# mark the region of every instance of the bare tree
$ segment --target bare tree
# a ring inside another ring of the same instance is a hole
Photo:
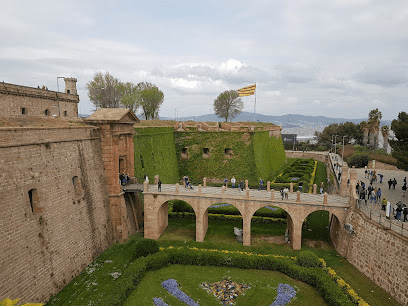
[[[120,103],[121,95],[118,89],[120,81],[112,76],[108,72],[104,74],[101,72],[97,72],[94,77],[92,81],[87,83],[86,86],[88,90],[88,95],[91,101],[96,107],[96,109],[101,108],[116,108],[120,107]]]
[[[215,114],[221,118],[225,118],[226,123],[228,119],[232,119],[242,112],[244,105],[242,100],[239,96],[237,91],[233,90],[228,90],[230,91],[225,91],[218,96],[214,101],[213,105]]]

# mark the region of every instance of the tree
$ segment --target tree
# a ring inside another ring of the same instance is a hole
[[[353,138],[355,142],[359,144],[363,141],[363,133],[359,125],[352,122],[339,123],[341,124],[335,123],[331,124],[328,126],[326,126],[322,132],[315,132],[315,136],[317,136],[317,140],[319,144],[326,146],[328,149],[331,145],[332,141],[334,135],[337,135],[337,141],[341,141],[343,136],[348,138],[345,139],[352,140]]]
[[[96,107],[96,110],[98,107],[103,108],[116,108],[120,106],[121,95],[118,89],[120,81],[112,76],[108,72],[104,74],[101,72],[97,72],[94,77],[93,81],[87,83],[86,86],[88,90],[88,95],[91,101]]]
[[[164,100],[164,95],[162,91],[158,89],[158,87],[150,83],[142,82],[137,85],[138,89],[140,92],[140,104],[142,107],[144,115],[146,120],[150,119],[154,119],[158,117],[158,113],[160,106]]]
[[[393,149],[392,155],[398,160],[398,167],[407,171],[408,169],[408,114],[405,112],[400,112],[397,119],[392,121],[391,128],[395,135],[396,140],[390,140],[390,144]]]
[[[221,118],[225,118],[225,122],[227,122],[229,118],[232,119],[242,112],[243,108],[243,102],[241,98],[239,98],[238,92],[234,90],[228,90],[230,91],[225,91],[218,96],[214,101],[213,105],[215,114]]]
[[[141,92],[139,87],[133,83],[132,82],[128,82],[126,83],[120,83],[118,87],[118,90],[121,95],[120,103],[121,101],[121,103],[124,107],[132,109],[135,114],[140,106],[141,106]]]
[[[389,127],[385,125],[381,127],[381,131],[384,141],[384,147],[383,145],[384,153],[387,154],[388,154],[388,141],[389,131]]]
[[[377,149],[378,145],[378,139],[380,127],[380,121],[382,117],[382,113],[378,109],[371,110],[369,113],[368,125],[369,131],[369,143],[370,147],[374,150]]]

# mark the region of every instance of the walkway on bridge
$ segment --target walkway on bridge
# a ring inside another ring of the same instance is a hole
[[[251,237],[251,219],[256,210],[265,206],[273,206],[283,208],[288,214],[288,227],[291,244],[294,249],[300,249],[301,245],[302,224],[305,219],[310,213],[320,210],[325,210],[337,217],[340,223],[344,223],[347,211],[350,207],[349,202],[349,197],[344,197],[337,195],[325,195],[294,192],[290,192],[288,198],[283,200],[279,191],[265,190],[246,189],[242,192],[239,188],[209,187],[196,186],[192,189],[177,185],[162,184],[160,192],[157,185],[149,185],[146,183],[144,189],[145,226],[144,226],[146,238],[158,239],[168,224],[168,208],[167,201],[175,199],[183,200],[191,205],[195,212],[196,216],[196,240],[203,242],[208,226],[208,207],[217,203],[226,203],[234,205],[240,212],[243,220],[243,245],[250,245]]]

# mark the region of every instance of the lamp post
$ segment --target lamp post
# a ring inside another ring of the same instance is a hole
[[[59,95],[59,86],[58,79],[62,78],[66,78],[62,76],[58,77],[57,75],[57,95],[58,111],[58,117],[60,117],[60,108],[59,97],[58,93]]]
[[[338,135],[334,135],[335,137],[335,144],[334,142],[335,150],[335,155],[337,152],[336,150],[337,144],[336,142],[337,136],[341,137]]]
[[[344,163],[344,138],[349,136],[346,135],[344,136],[342,136],[343,143],[342,156],[342,167]]]

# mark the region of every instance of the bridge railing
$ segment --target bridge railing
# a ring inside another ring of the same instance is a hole
[[[396,220],[394,217],[396,213],[394,208],[392,208],[392,212],[389,218],[386,217],[386,213],[384,212],[373,209],[365,205],[363,201],[357,200],[357,206],[369,219],[374,221],[408,238],[408,222],[402,222],[404,216],[401,214],[401,220]]]

